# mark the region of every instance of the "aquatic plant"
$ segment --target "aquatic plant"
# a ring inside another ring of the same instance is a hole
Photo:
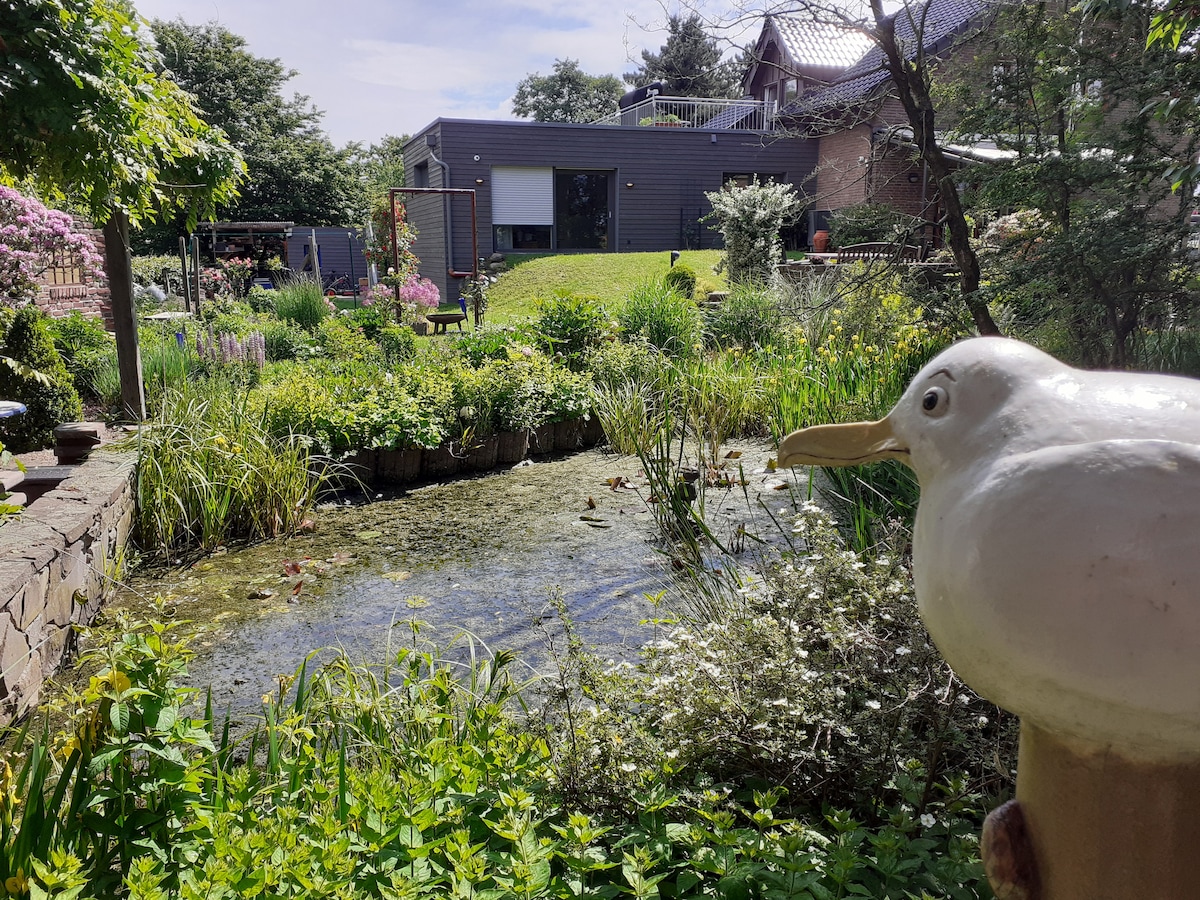
[[[139,540],[145,549],[168,558],[192,547],[209,551],[234,539],[253,540],[295,533],[308,518],[323,483],[331,474],[327,466],[312,456],[305,442],[293,435],[271,435],[262,415],[249,406],[244,391],[217,377],[167,390],[151,422],[130,440],[138,455],[136,483]]]

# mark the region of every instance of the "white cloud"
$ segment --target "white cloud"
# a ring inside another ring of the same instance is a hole
[[[633,69],[642,47],[659,48],[667,36],[663,30],[642,31],[641,24],[656,23],[660,28],[665,15],[658,0],[626,0],[623,6],[562,0],[376,0],[293,0],[286,5],[260,0],[134,0],[138,11],[147,18],[182,19],[194,25],[213,20],[246,39],[251,54],[275,58],[299,73],[285,89],[306,95],[325,113],[322,125],[336,144],[415,132],[437,118],[511,118],[510,103],[516,84],[530,72],[551,73],[555,58],[573,58],[588,73],[621,75]]]

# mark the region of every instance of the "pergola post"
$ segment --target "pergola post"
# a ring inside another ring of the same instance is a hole
[[[141,364],[138,346],[137,323],[132,291],[133,286],[128,217],[123,210],[114,210],[104,228],[106,271],[108,280],[116,341],[121,390],[121,403],[124,415],[132,422],[145,421],[146,413]]]

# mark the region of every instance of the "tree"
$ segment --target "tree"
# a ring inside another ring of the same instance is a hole
[[[364,151],[360,151],[354,160],[363,188],[364,194],[369,201],[386,194],[389,189],[405,186],[405,178],[403,148],[409,139],[408,135],[400,136],[386,135],[377,143],[373,143]]]
[[[1146,47],[1153,8],[1141,2],[1091,18],[1055,5],[1022,5],[1004,11],[980,48],[975,71],[995,74],[985,79],[960,83],[947,102],[960,116],[959,131],[989,137],[1011,156],[979,171],[981,201],[991,209],[1032,211],[1014,227],[1003,219],[995,242],[1005,246],[988,261],[990,288],[1008,307],[1015,326],[1059,339],[1059,349],[1085,365],[1132,366],[1139,338],[1149,321],[1185,323],[1195,314],[1183,252],[1193,181],[1187,180],[1181,196],[1172,197],[1170,182],[1161,178],[1164,158],[1195,159],[1200,149],[1200,110],[1161,121],[1153,113],[1155,98],[1168,90],[1200,91],[1200,76],[1186,58],[1163,47]]]
[[[0,41],[0,130],[6,137],[0,144],[0,180],[10,184],[27,178],[48,198],[69,196],[99,223],[107,222],[115,208],[125,211],[134,222],[153,217],[160,209],[183,206],[190,217],[210,214],[216,204],[232,200],[244,168],[240,157],[220,133],[202,121],[191,98],[172,81],[160,75],[159,58],[150,37],[127,0],[25,0],[7,6]]]
[[[593,122],[616,110],[618,101],[623,92],[620,81],[614,75],[592,76],[582,72],[576,59],[555,59],[552,75],[531,74],[518,83],[512,104],[514,115],[540,122]]]
[[[741,70],[736,61],[721,62],[722,53],[715,38],[706,31],[703,21],[698,14],[694,13],[685,18],[675,14],[668,18],[669,37],[658,53],[642,50],[642,65],[635,71],[624,75],[625,82],[633,87],[662,81],[666,96],[723,98],[739,96]]]
[[[246,40],[215,23],[201,25],[155,20],[152,26],[166,74],[194,96],[202,115],[210,124],[219,127],[244,157],[250,174],[239,198],[220,207],[219,217],[252,221],[291,221],[308,225],[340,225],[358,219],[367,205],[351,159],[359,149],[355,144],[337,150],[320,127],[321,114],[302,94],[286,99],[281,90],[296,73],[284,67],[279,60],[256,57],[247,50]]]

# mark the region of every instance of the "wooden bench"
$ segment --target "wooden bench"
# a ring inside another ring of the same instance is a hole
[[[864,242],[839,248],[835,251],[838,263],[861,261],[880,261],[910,264],[923,262],[923,247],[907,244],[902,246],[888,242]]]

